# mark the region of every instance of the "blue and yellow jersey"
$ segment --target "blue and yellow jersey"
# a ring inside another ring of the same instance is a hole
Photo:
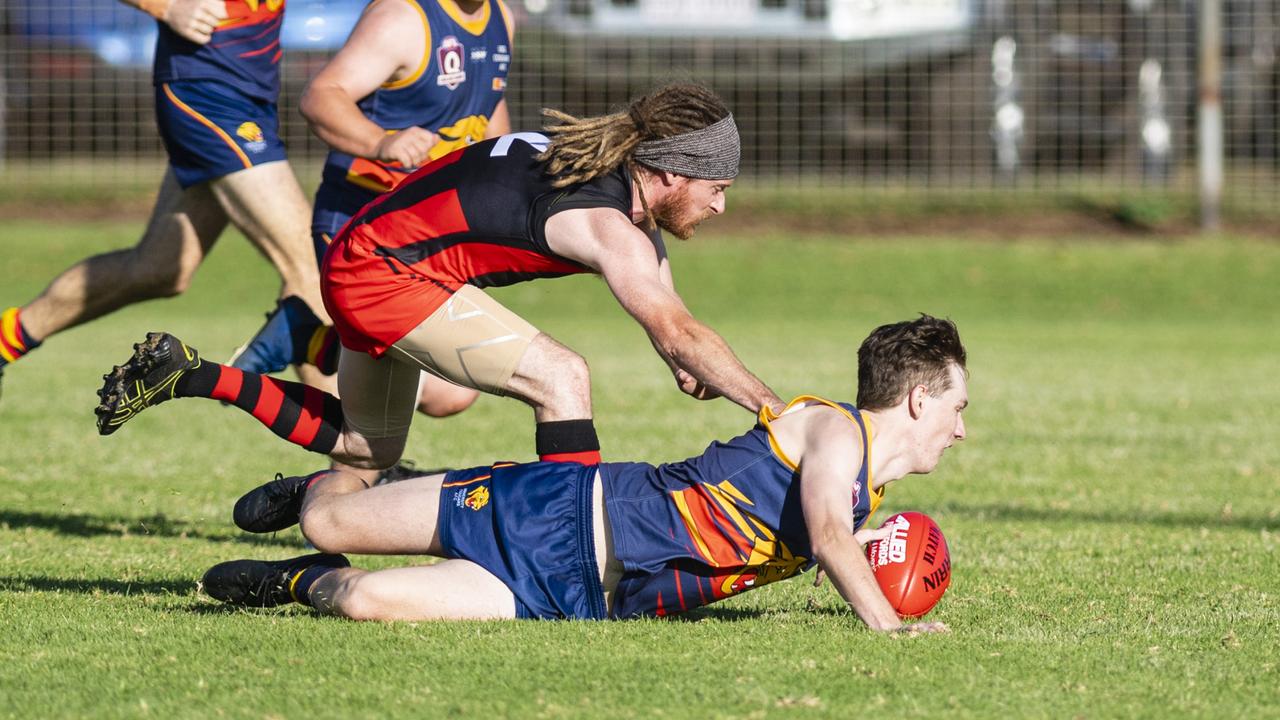
[[[279,93],[280,34],[285,8],[285,0],[225,0],[227,16],[214,30],[211,40],[205,45],[195,44],[177,35],[164,23],[160,21],[154,68],[155,85],[171,82],[194,80],[215,80],[228,84],[248,96],[274,103]]]
[[[613,617],[660,616],[682,612],[762,585],[793,576],[813,565],[809,539],[801,507],[798,466],[781,451],[773,436],[770,423],[778,417],[766,408],[752,430],[727,442],[715,442],[700,455],[682,462],[658,466],[636,463],[610,463],[600,466],[617,559],[623,564],[624,575],[614,594]],[[851,497],[851,511],[855,529],[861,527],[879,504],[884,491],[872,492],[869,466],[869,431],[866,421],[854,406],[804,395],[787,406],[814,401],[841,410],[859,429],[864,452]]]
[[[357,103],[361,110],[373,123],[392,131],[418,126],[437,134],[442,139],[430,152],[431,161],[484,138],[490,118],[504,95],[512,50],[512,22],[510,12],[500,0],[487,0],[475,20],[464,20],[455,3],[444,0],[402,0],[411,4],[418,14],[426,36],[425,52],[417,68],[408,77],[384,85]],[[374,195],[391,189],[412,172],[413,168],[403,168],[332,151],[327,158],[323,181],[325,185],[317,199],[317,204],[339,204],[328,199],[342,193],[362,199],[354,208],[332,208],[351,214]]]

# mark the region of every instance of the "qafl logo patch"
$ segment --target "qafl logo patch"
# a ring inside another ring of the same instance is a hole
[[[247,150],[254,153],[259,153],[266,149],[266,145],[263,132],[258,124],[248,121],[239,125],[236,131],[237,136],[245,140],[244,148]]]
[[[466,81],[465,60],[465,49],[455,36],[445,36],[436,50],[438,64],[440,71],[437,77],[437,85],[453,90]]]
[[[463,502],[463,506],[473,511],[478,511],[488,504],[490,495],[488,487],[483,485],[473,489],[466,494]]]

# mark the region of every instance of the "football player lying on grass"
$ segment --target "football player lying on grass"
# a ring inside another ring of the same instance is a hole
[[[596,466],[567,463],[504,464],[432,474],[370,488],[353,475],[330,471],[273,481],[243,496],[234,509],[237,526],[252,532],[274,532],[300,522],[303,534],[322,553],[281,561],[239,560],[213,566],[203,577],[203,590],[214,598],[239,605],[266,607],[297,601],[323,612],[361,620],[532,618],[606,619],[675,614],[793,576],[818,563],[859,617],[874,630],[945,631],[943,623],[904,624],[881,591],[860,545],[878,536],[863,526],[882,500],[885,485],[908,474],[932,472],[946,448],[966,436],[962,413],[967,404],[965,352],[953,322],[925,317],[877,328],[858,349],[858,407],[810,396],[798,397],[779,415],[766,408],[751,431],[726,442],[714,442],[699,456],[672,464],[606,463]],[[448,559],[436,564],[372,571],[357,569],[338,553],[430,555]]]

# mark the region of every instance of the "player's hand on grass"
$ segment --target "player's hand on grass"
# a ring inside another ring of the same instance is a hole
[[[164,22],[178,35],[194,43],[203,45],[209,42],[213,32],[219,22],[227,17],[226,6],[224,0],[170,0],[160,19]]]
[[[709,387],[703,384],[687,372],[678,368],[674,370],[674,374],[677,384],[681,391],[699,400],[709,400],[721,397],[720,393]]]
[[[890,631],[891,635],[903,637],[914,637],[924,634],[942,634],[949,633],[950,629],[945,623],[939,622],[923,622],[917,623],[905,624]]]
[[[403,169],[415,168],[428,160],[430,149],[440,141],[439,135],[417,126],[390,133],[379,142],[376,151],[376,160],[387,163],[398,163]]]

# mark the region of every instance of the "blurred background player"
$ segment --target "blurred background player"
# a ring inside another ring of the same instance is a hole
[[[170,161],[145,233],[137,246],[91,257],[62,272],[34,301],[0,312],[0,371],[54,334],[139,301],[181,294],[229,221],[267,257],[281,277],[281,297],[298,296],[302,304],[322,313],[317,273],[310,248],[307,202],[286,159],[279,135],[276,103],[279,92],[280,28],[283,21],[283,0],[124,0],[158,18],[159,31],[154,64],[156,119]]]
[[[673,464],[607,463],[594,467],[557,464],[496,465],[422,477],[369,489],[349,474],[327,473],[277,480],[250,492],[236,504],[236,524],[253,532],[273,532],[299,522],[307,539],[325,553],[280,561],[239,560],[217,565],[204,575],[203,590],[217,599],[242,605],[269,606],[298,601],[327,613],[365,620],[532,618],[604,619],[676,614],[792,576],[819,563],[847,603],[872,630],[946,630],[940,622],[904,626],[878,586],[860,546],[874,536],[862,529],[883,498],[886,485],[908,474],[932,472],[949,446],[967,436],[962,414],[968,403],[965,351],[953,322],[922,315],[918,320],[877,327],[858,349],[858,407],[805,395],[792,401],[781,414],[762,409],[754,429],[729,441],[713,443],[699,456]],[[436,565],[369,572],[351,567],[340,553],[427,554],[450,559]]]
[[[311,80],[299,107],[315,133],[331,147],[314,204],[311,230],[318,262],[342,226],[368,202],[397,185],[417,167],[466,145],[510,132],[510,120],[504,96],[513,46],[513,27],[509,10],[498,0],[375,0],[364,12],[340,52]],[[285,299],[264,329],[231,363],[235,367],[255,373],[275,372],[291,364],[307,361],[330,373],[336,371],[337,334],[320,332],[322,324],[298,299]],[[478,392],[424,372],[420,380],[419,410],[436,418],[454,414],[473,404]]]
[[[322,270],[323,295],[342,339],[338,378],[341,401],[308,388],[200,360],[192,349],[170,335],[155,333],[106,378],[97,412],[99,432],[108,435],[145,408],[173,397],[209,397],[237,405],[288,441],[360,468],[386,468],[400,459],[412,417],[419,371],[427,370],[467,387],[522,399],[535,410],[537,455],[543,460],[598,463],[599,446],[592,418],[589,372],[585,360],[492,299],[481,288],[577,273],[600,273],[623,308],[638,321],[672,371],[681,390],[701,400],[722,395],[752,412],[781,404],[776,394],[748,371],[721,337],[691,315],[675,290],[667,257],[653,223],[685,239],[702,220],[725,209],[724,193],[737,175],[741,149],[734,119],[718,97],[699,85],[673,84],[633,102],[625,112],[582,120],[550,110],[552,140],[537,133],[519,133],[472,145],[437,160],[360,211],[333,242]]]

